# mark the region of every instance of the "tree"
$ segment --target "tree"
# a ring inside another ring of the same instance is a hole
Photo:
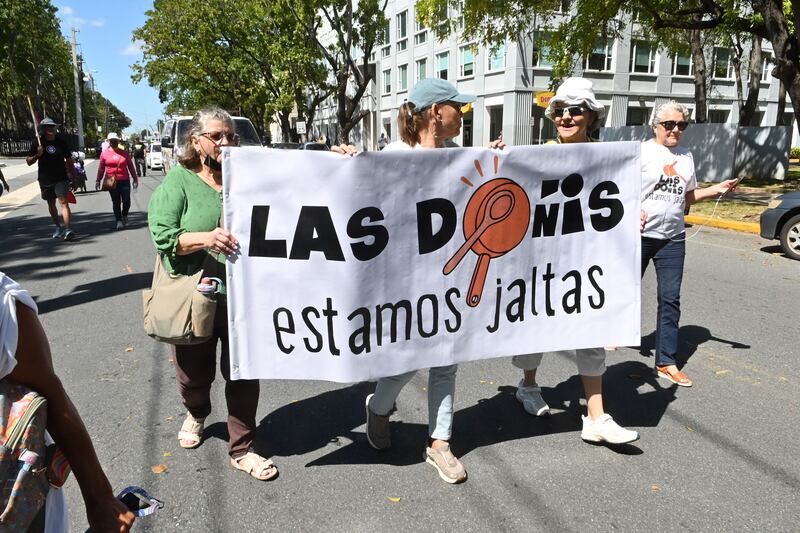
[[[375,75],[370,59],[385,23],[384,11],[388,0],[310,0],[304,4],[306,9],[302,12],[290,2],[286,3],[295,15],[296,20],[305,27],[306,33],[317,47],[334,78],[334,93],[337,105],[337,120],[339,127],[337,142],[349,143],[349,133],[369,112],[361,107],[361,101]]]
[[[320,101],[327,96],[325,76],[316,47],[307,38],[304,27],[299,25],[283,1],[257,0],[205,0],[187,11],[182,0],[156,0],[153,10],[147,11],[148,19],[142,27],[134,31],[133,38],[143,42],[143,59],[135,65],[133,80],[138,83],[144,79],[151,85],[158,88],[161,99],[167,103],[167,113],[175,113],[214,104],[250,117],[262,135],[277,115],[284,137],[292,138],[290,118],[293,109],[306,116],[313,116]],[[303,95],[306,90],[317,96],[309,100]]]

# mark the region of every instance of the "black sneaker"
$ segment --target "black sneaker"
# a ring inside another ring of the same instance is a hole
[[[63,236],[63,240],[68,241],[74,240],[75,234],[71,229],[68,228],[64,231]]]
[[[390,415],[378,415],[372,412],[369,406],[370,401],[374,394],[369,394],[366,399],[366,434],[368,442],[374,449],[379,450],[387,449],[391,446],[389,421]]]

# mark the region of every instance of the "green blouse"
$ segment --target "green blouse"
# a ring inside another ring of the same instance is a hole
[[[222,210],[222,193],[215,190],[195,173],[177,164],[166,176],[162,183],[155,190],[150,200],[148,210],[148,221],[151,234],[156,248],[163,260],[165,266],[172,274],[193,274],[201,267],[209,252],[203,249],[188,255],[177,255],[178,238],[181,234],[189,232],[209,232],[219,227]],[[220,265],[220,274],[224,276],[225,255],[219,254],[216,258]]]

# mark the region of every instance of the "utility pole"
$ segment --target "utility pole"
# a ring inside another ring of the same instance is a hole
[[[73,26],[72,31],[72,52],[73,68],[75,92],[76,110],[76,115],[78,131],[78,135],[79,151],[84,151],[85,147],[83,123],[81,99],[79,67],[78,65],[76,47],[76,37],[77,31]]]

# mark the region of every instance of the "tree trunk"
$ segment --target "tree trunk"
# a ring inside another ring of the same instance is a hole
[[[776,126],[781,126],[790,125],[792,124],[785,124],[783,117],[785,111],[786,97],[786,89],[785,85],[781,80],[779,90],[777,110]]]
[[[702,40],[702,31],[697,29],[687,31],[689,37],[694,67],[695,105],[694,120],[698,123],[703,123],[707,122],[707,96],[706,73],[706,65]]]
[[[752,45],[749,62],[749,67],[748,90],[746,102],[740,109],[739,126],[750,126],[756,111],[760,88],[761,74],[762,56],[761,37],[754,35],[752,39]]]
[[[797,33],[800,29],[795,25],[794,34],[790,34],[784,13],[782,3],[776,0],[753,0],[753,8],[763,17],[766,35],[772,44],[776,62],[776,66],[773,73],[783,84],[794,109],[800,109],[800,59]],[[800,121],[795,121],[796,127],[800,128]]]

